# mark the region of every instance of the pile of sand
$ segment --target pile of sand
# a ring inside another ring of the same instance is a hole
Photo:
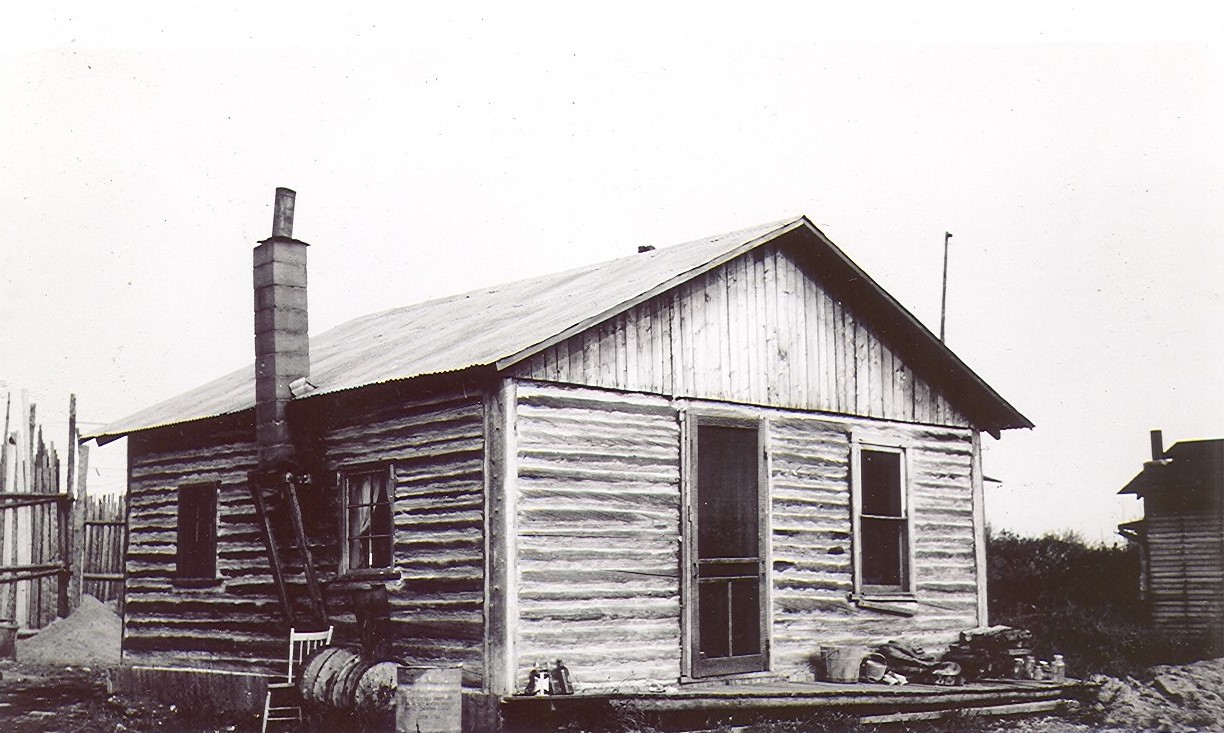
[[[1100,685],[1097,694],[1097,710],[1106,726],[1124,730],[1183,731],[1224,731],[1224,657],[1180,666],[1160,666],[1150,669],[1150,680],[1142,681],[1129,677],[1124,680],[1107,677],[1098,677],[1092,680]]]
[[[120,662],[121,622],[115,611],[92,596],[82,595],[78,609],[66,618],[58,619],[31,637],[16,642],[17,661],[23,663],[57,665],[114,665]]]

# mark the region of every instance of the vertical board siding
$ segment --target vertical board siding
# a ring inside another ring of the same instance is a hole
[[[270,671],[283,668],[287,631],[247,483],[248,474],[257,464],[253,425],[249,413],[136,434],[129,442],[130,539],[127,557],[124,662]],[[479,685],[483,667],[483,407],[479,396],[443,395],[392,400],[373,409],[330,409],[311,449],[331,474],[349,464],[395,463],[395,562],[402,579],[387,584],[391,619],[388,631],[393,655],[409,662],[463,664],[466,683]],[[218,482],[218,583],[205,588],[174,585],[177,545],[177,489],[183,484],[202,481]],[[327,586],[337,573],[342,508],[338,489],[329,476],[300,493],[311,549],[338,640],[356,640],[355,620],[345,593]],[[283,508],[273,500],[270,510],[285,566],[290,596],[304,610],[306,595],[300,552],[296,552]]]
[[[972,449],[969,431],[860,420],[837,421],[777,413],[768,419],[771,469],[773,636],[772,670],[794,679],[810,678],[820,645],[848,641],[877,642],[900,636],[935,643],[949,643],[960,630],[977,624],[977,595],[971,473]],[[854,588],[850,476],[851,432],[869,429],[873,440],[906,445],[909,458],[910,513],[914,553],[914,601],[892,603],[915,614],[908,618],[859,608],[847,599]]]
[[[865,324],[834,298],[776,243],[751,252],[537,354],[512,369],[520,377],[641,392],[836,413],[851,413],[880,419],[967,427],[969,423],[938,391],[908,368],[894,351]]]
[[[483,675],[484,545],[483,528],[484,416],[481,395],[446,394],[390,404],[374,411],[362,410],[336,419],[323,430],[321,443],[330,469],[338,470],[350,465],[393,462],[395,469],[395,563],[402,579],[387,584],[391,620],[387,635],[395,657],[416,664],[462,664],[465,684],[479,686]],[[346,611],[334,619],[341,628],[356,623],[352,613]],[[338,522],[332,532],[339,535]]]
[[[520,382],[518,393],[517,567],[518,573],[517,686],[521,691],[532,664],[563,658],[580,690],[625,688],[661,680],[674,682],[680,675],[679,510],[679,427],[675,411],[665,399],[643,395],[625,395]]]

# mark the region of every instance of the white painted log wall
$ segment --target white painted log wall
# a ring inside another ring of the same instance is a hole
[[[679,519],[679,428],[673,408],[665,398],[560,388],[521,382],[518,389],[517,569],[518,604],[516,685],[522,690],[532,664],[564,659],[579,689],[627,689],[658,680],[674,682],[680,675]]]
[[[517,682],[521,690],[532,663],[563,658],[581,689],[628,689],[653,683],[675,684],[681,670],[680,529],[680,438],[678,404],[657,396],[603,391],[524,381],[518,383],[518,577]],[[790,411],[724,405],[720,408],[763,420],[769,430],[772,590],[772,670],[794,679],[811,679],[811,662],[823,643],[878,641],[899,637],[943,644],[978,622],[970,431],[860,419],[833,419]],[[853,587],[849,468],[851,430],[909,445],[916,584],[914,601],[895,603],[914,612],[910,619],[859,608],[846,599]]]

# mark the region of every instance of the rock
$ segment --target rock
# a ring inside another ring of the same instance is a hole
[[[1193,682],[1182,679],[1178,676],[1166,673],[1157,675],[1153,681],[1153,687],[1164,696],[1175,702],[1183,702],[1194,696],[1195,688]]]

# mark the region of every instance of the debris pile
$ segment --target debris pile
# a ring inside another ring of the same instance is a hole
[[[107,605],[89,595],[82,595],[79,607],[68,617],[56,620],[28,639],[17,640],[17,659],[19,663],[58,665],[114,665],[120,662],[121,624],[119,616]]]
[[[1032,658],[1033,636],[1030,631],[1006,626],[990,626],[961,631],[959,641],[952,644],[944,659],[960,665],[966,678],[971,680],[985,678],[1022,678],[1019,667],[1023,667],[1026,659]]]

